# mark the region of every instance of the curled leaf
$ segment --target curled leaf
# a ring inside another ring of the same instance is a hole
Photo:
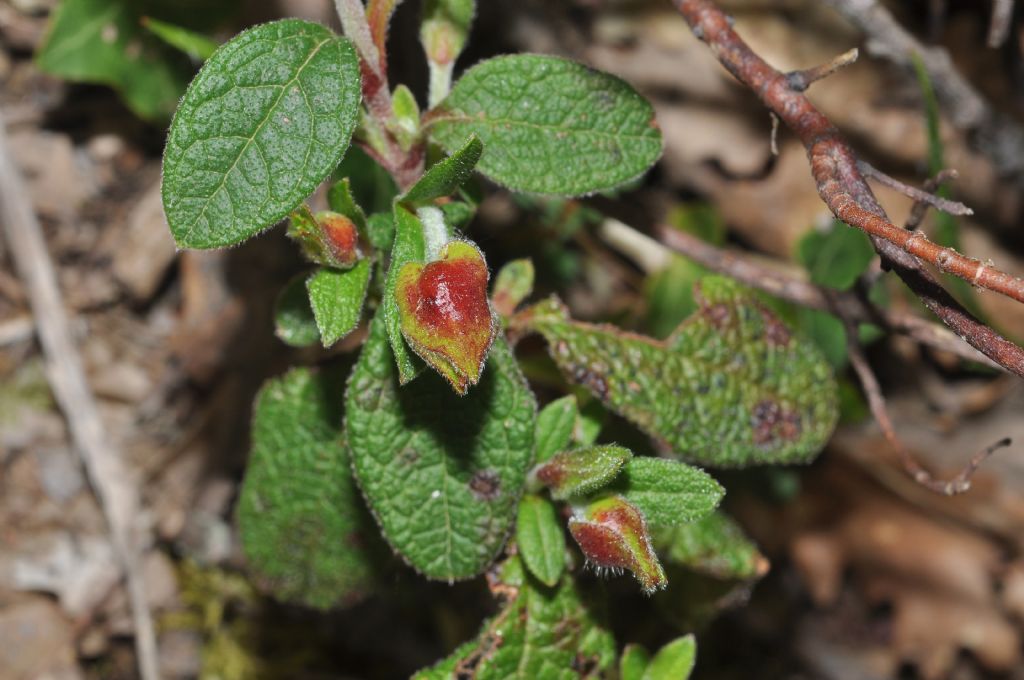
[[[577,510],[567,526],[589,562],[600,571],[608,570],[614,573],[624,569],[632,572],[644,591],[649,594],[666,586],[667,580],[664,571],[652,546],[646,521],[642,513],[632,504],[621,496],[610,496],[596,501],[583,508]]]
[[[317,264],[338,269],[347,269],[352,267],[362,256],[358,247],[358,228],[352,219],[340,213],[329,211],[323,211],[313,215],[306,206],[302,206],[290,215],[288,235],[299,243],[306,257]]]
[[[535,480],[549,489],[553,499],[560,500],[592,492],[605,486],[615,478],[632,455],[628,449],[613,445],[601,445],[585,447],[559,453],[546,462],[536,467],[532,474]]]
[[[413,262],[405,264],[399,272],[395,288],[402,334],[412,349],[451,383],[456,392],[464,395],[469,385],[476,384],[479,379],[485,359],[497,332],[498,324],[487,297],[488,272],[483,255],[476,246],[467,241],[455,240],[442,247],[439,260],[425,264]]]

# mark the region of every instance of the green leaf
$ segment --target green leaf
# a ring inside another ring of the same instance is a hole
[[[569,381],[583,385],[608,408],[617,412],[685,460],[718,466],[803,462],[811,460],[828,440],[837,419],[836,385],[830,368],[813,345],[791,332],[755,295],[729,279],[706,276],[697,289],[698,311],[664,342],[602,326],[571,321],[559,301],[552,299],[528,310],[527,324],[547,339],[550,353]]]
[[[47,36],[36,57],[39,68],[48,73],[71,81],[105,84],[117,89],[127,105],[139,116],[153,122],[165,122],[172,114],[191,73],[191,67],[187,59],[145,30],[140,23],[142,12],[149,8],[141,3],[118,0],[64,0],[53,14]]]
[[[344,371],[333,370],[314,373],[306,369],[294,369],[282,377],[268,382],[257,397],[253,423],[253,447],[237,510],[242,543],[253,576],[279,599],[320,608],[349,604],[361,598],[374,585],[373,542],[376,533],[361,501],[349,470],[349,454],[343,442],[341,426]]]
[[[840,371],[848,364],[848,350],[846,332],[844,325],[838,318],[831,314],[818,310],[798,306],[796,310],[796,324],[804,335],[814,342],[825,358],[835,370]]]
[[[577,401],[574,395],[569,395],[550,402],[538,414],[536,430],[537,453],[536,458],[538,463],[546,461],[559,452],[566,449],[571,441],[578,413]]]
[[[659,650],[645,670],[642,680],[687,680],[692,672],[696,658],[696,643],[693,635],[687,635],[666,645]]]
[[[366,259],[362,259],[352,269],[344,270],[321,268],[308,279],[306,284],[310,303],[324,347],[329,347],[347,335],[357,327],[361,317],[370,275],[370,262]]]
[[[477,136],[470,136],[463,146],[455,151],[448,157],[436,163],[398,200],[410,206],[415,206],[430,203],[435,199],[451,195],[470,177],[483,152],[483,145]]]
[[[359,114],[360,80],[358,60],[351,44],[317,23],[289,19],[256,26],[234,37],[210,58],[189,87],[172,122],[163,163],[163,197],[166,216],[178,246],[185,248],[213,248],[241,243],[284,217],[314,191],[336,166],[346,151]]]
[[[374,249],[381,252],[390,252],[393,246],[395,237],[395,229],[393,216],[390,211],[385,213],[375,213],[370,215],[367,219],[367,236]]]
[[[401,269],[405,264],[423,262],[426,258],[426,245],[423,226],[418,217],[407,209],[396,204],[394,210],[394,220],[395,234],[391,254],[391,260],[385,284],[385,290],[381,306],[390,344],[398,370],[400,380],[403,385],[415,378],[423,368],[423,363],[406,344],[401,331],[401,315],[395,292]]]
[[[697,520],[713,511],[724,495],[724,489],[709,475],[701,470],[673,460],[648,457],[638,457],[630,460],[611,487],[637,506],[652,524],[670,526]]]
[[[399,388],[399,377],[389,350],[385,326],[379,313],[349,384],[347,395],[347,426],[355,474],[386,538],[408,563],[429,578],[450,581],[472,577],[485,569],[499,552],[511,527],[533,455],[536,404],[504,339],[495,342],[482,377],[471,398],[459,398],[440,377],[429,371],[408,386]]]
[[[798,246],[798,259],[808,269],[812,282],[819,285],[841,290],[848,290],[867,268],[875,256],[875,252],[866,234],[839,221],[833,221],[831,229],[826,232],[812,231],[802,238]]]
[[[563,500],[593,492],[607,485],[618,476],[624,465],[632,458],[632,454],[628,449],[614,445],[601,445],[584,447],[555,454],[551,459],[537,466],[531,474],[537,481],[548,488],[553,499]]]
[[[721,579],[751,580],[763,576],[769,565],[757,548],[731,518],[720,511],[715,511],[697,521],[669,527],[652,523],[651,530],[656,549],[667,563],[685,566],[705,574]]]
[[[327,198],[330,210],[343,215],[352,221],[360,232],[365,232],[367,223],[365,214],[355,199],[350,178],[345,177],[334,183],[329,190]]]
[[[565,552],[566,548],[564,530],[558,519],[554,504],[542,497],[528,493],[520,500],[516,529],[516,542],[520,556],[533,575],[546,585],[553,586],[558,583],[565,565]]]
[[[351,145],[333,175],[336,179],[349,178],[351,185],[351,189],[354,200],[367,213],[391,212],[394,198],[398,195],[398,188],[390,174],[357,145]]]
[[[520,582],[510,583],[506,581],[504,591],[511,593],[499,613],[486,622],[476,640],[462,646],[450,657],[432,668],[421,671],[413,677],[417,680],[434,680],[469,677],[479,680],[526,679],[553,680],[573,680],[604,677],[615,661],[614,639],[586,604],[569,576],[565,576],[556,588],[547,587],[525,574]]]
[[[636,644],[628,644],[623,650],[620,658],[619,667],[619,680],[642,680],[644,672],[650,661],[650,654],[642,645]]]
[[[307,347],[317,342],[320,338],[320,332],[310,304],[305,282],[307,275],[303,274],[292,279],[282,291],[277,300],[275,308],[275,333],[285,344],[295,347]]]
[[[641,176],[659,159],[663,141],[650,104],[621,79],[564,59],[538,55],[511,55],[484,61],[467,71],[455,85],[450,95],[425,117],[430,137],[451,152],[462,146],[468,136],[476,133],[486,147],[478,169],[495,181],[517,191],[574,196],[610,189]]]
[[[495,278],[492,295],[492,301],[496,311],[502,316],[507,318],[513,314],[518,306],[532,293],[535,276],[534,264],[528,257],[507,262],[499,271]]]
[[[202,34],[174,24],[151,17],[142,17],[141,24],[153,34],[172,47],[183,52],[196,61],[204,61],[210,58],[218,47],[218,43]]]

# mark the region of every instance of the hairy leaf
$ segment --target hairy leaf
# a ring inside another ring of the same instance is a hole
[[[405,264],[423,262],[426,257],[426,245],[423,226],[418,217],[407,209],[396,204],[394,210],[394,237],[389,268],[385,284],[385,291],[381,305],[388,337],[402,385],[408,382],[418,375],[423,366],[421,361],[406,344],[401,332],[401,316],[396,291],[400,271]]]
[[[673,526],[662,526],[652,521],[651,531],[655,546],[667,563],[685,566],[720,579],[747,580],[762,577],[769,567],[767,561],[734,521],[720,511],[716,511],[697,521]]]
[[[348,454],[341,431],[344,374],[336,370],[314,373],[306,369],[294,369],[283,377],[267,382],[257,398],[253,423],[253,447],[237,510],[242,542],[252,572],[274,595],[283,600],[321,608],[353,603],[372,587],[374,571],[370,549],[375,532],[350,475]]]
[[[281,219],[316,189],[342,159],[357,121],[360,97],[359,63],[351,44],[317,23],[289,19],[262,25],[245,31],[217,50],[189,87],[172,122],[164,157],[163,199],[166,216],[178,246],[186,248],[213,248],[240,243]]]
[[[435,199],[451,195],[470,177],[483,151],[483,145],[477,136],[470,136],[461,148],[457,149],[448,157],[434,164],[399,200],[407,205],[414,206],[431,202]]]
[[[307,280],[307,288],[312,309],[324,347],[329,347],[347,335],[357,327],[361,316],[371,271],[369,260],[363,259],[350,269],[344,270],[321,268]]]
[[[356,476],[387,540],[412,566],[430,578],[450,581],[472,577],[486,568],[498,553],[509,533],[533,454],[536,405],[506,343],[500,339],[494,345],[482,377],[471,399],[457,397],[439,376],[429,372],[403,388],[389,350],[385,327],[379,313],[347,389],[347,428]]]
[[[585,603],[570,577],[566,574],[557,587],[546,587],[528,574],[523,574],[516,579],[505,578],[502,585],[509,598],[497,615],[485,623],[476,640],[459,647],[454,654],[434,667],[419,672],[414,678],[418,680],[436,680],[469,677],[479,680],[534,678],[545,680],[578,680],[582,678],[602,678],[614,663],[614,639]],[[504,572],[522,571],[506,565]]]
[[[648,457],[639,457],[629,460],[621,474],[611,486],[637,506],[651,523],[666,526],[695,521],[713,511],[724,495],[724,489],[711,477],[700,469],[672,460]]]
[[[636,506],[621,496],[615,495],[600,498],[583,507],[574,507],[574,513],[568,524],[569,530],[589,563],[599,570],[609,570],[615,574],[627,569],[633,574],[645,592],[650,593],[665,587],[667,583],[665,573],[653,548],[646,518]]]
[[[552,356],[569,380],[587,387],[596,397],[685,460],[723,467],[767,463],[808,462],[827,442],[837,419],[836,384],[830,368],[812,344],[795,335],[750,292],[730,280],[719,277],[706,277],[697,288],[698,312],[663,343],[611,327],[571,321],[557,299],[534,306],[528,325],[546,337]]]
[[[63,0],[53,15],[46,39],[37,54],[37,63],[43,71],[71,81],[98,83],[111,86],[118,90],[125,102],[136,114],[151,121],[165,122],[173,113],[178,100],[187,85],[191,70],[188,60],[143,28],[140,23],[142,13],[150,8],[139,2],[126,2],[122,0]]]
[[[558,583],[565,565],[565,553],[566,547],[563,527],[557,516],[555,507],[547,498],[527,493],[520,502],[517,519],[516,542],[521,557],[527,568],[545,585],[552,586]]]
[[[573,394],[553,401],[544,407],[538,415],[536,435],[537,447],[537,459],[539,463],[546,461],[559,452],[567,448],[571,441],[578,414],[577,400]]]
[[[618,476],[624,465],[632,458],[632,454],[628,449],[614,445],[600,445],[583,447],[555,454],[551,459],[537,466],[532,474],[538,482],[549,488],[552,498],[562,500],[593,492],[605,486]]]
[[[303,274],[292,279],[281,292],[275,305],[275,334],[286,344],[295,347],[305,347],[316,343],[320,338],[320,332],[314,316],[305,282],[307,275]]]
[[[611,189],[640,176],[658,160],[662,151],[662,140],[651,105],[622,80],[564,59],[538,55],[511,55],[484,61],[467,71],[427,119],[429,136],[451,152],[462,146],[469,135],[476,134],[486,147],[478,169],[490,178],[516,191],[573,196]]]

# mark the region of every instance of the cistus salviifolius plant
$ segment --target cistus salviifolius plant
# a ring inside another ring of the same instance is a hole
[[[346,38],[318,24],[288,18],[249,29],[215,50],[190,85],[173,119],[164,156],[163,202],[171,232],[182,249],[233,247],[287,217],[289,234],[309,262],[310,270],[285,288],[277,304],[277,333],[286,344],[332,346],[366,322],[369,328],[357,358],[329,357],[269,381],[255,403],[252,455],[236,513],[252,578],[278,599],[320,608],[344,607],[383,587],[377,577],[392,553],[425,578],[448,582],[486,575],[501,607],[479,634],[421,677],[577,677],[679,678],[688,676],[696,651],[691,636],[672,642],[652,657],[640,647],[620,649],[581,578],[588,566],[602,574],[632,573],[644,593],[658,593],[682,566],[723,579],[750,581],[767,565],[729,518],[717,509],[725,490],[694,463],[710,467],[809,462],[820,450],[837,420],[836,387],[829,367],[813,344],[793,332],[756,295],[726,278],[705,277],[697,287],[695,313],[664,341],[574,320],[557,297],[527,305],[535,275],[530,259],[513,261],[492,276],[470,224],[479,196],[465,187],[476,172],[510,191],[570,197],[612,190],[643,175],[662,155],[662,137],[650,104],[621,79],[551,55],[507,55],[477,63],[453,81],[454,66],[475,12],[472,0],[425,1],[421,34],[431,77],[425,112],[408,88],[387,83],[386,31],[396,1],[337,0]],[[541,336],[571,391],[540,409],[511,344],[528,335]],[[345,158],[354,140],[388,178],[387,208],[360,202]],[[662,456],[635,455],[627,447],[599,440],[601,409],[617,413],[655,443]],[[313,212],[305,202],[332,175],[327,211]]]

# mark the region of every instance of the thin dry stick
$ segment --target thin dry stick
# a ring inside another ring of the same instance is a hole
[[[951,480],[941,480],[936,478],[918,462],[899,438],[892,423],[881,388],[875,375],[869,364],[857,339],[857,332],[855,324],[841,314],[837,313],[843,324],[846,335],[847,349],[851,365],[857,374],[867,399],[872,414],[890,445],[896,450],[904,469],[917,483],[934,492],[949,496],[969,491],[971,479],[982,463],[997,450],[1011,444],[1010,438],[1005,438],[974,454],[967,464]]]
[[[658,236],[667,247],[714,271],[727,275],[748,285],[795,304],[823,311],[832,311],[834,305],[838,305],[844,316],[858,323],[874,323],[891,332],[905,335],[919,343],[1003,371],[1007,369],[989,359],[944,327],[914,316],[874,307],[853,293],[845,292],[838,294],[835,302],[829,302],[825,289],[778,270],[769,268],[738,252],[716,247],[698,238],[667,226],[658,228]]]
[[[929,205],[927,201],[916,200],[912,207],[907,220],[903,227],[908,230],[914,230],[918,228],[922,222]],[[958,179],[958,175],[957,171],[953,169],[943,169],[937,173],[934,177],[928,179],[923,185],[923,189],[931,195],[946,181]]]
[[[941,211],[958,216],[966,216],[974,214],[972,209],[960,202],[947,199],[938,196],[931,192],[910,186],[884,173],[862,160],[857,160],[857,167],[866,178],[874,179],[880,183],[913,199],[918,203],[924,203],[932,206]]]
[[[705,41],[722,64],[752,91],[795,132],[807,149],[819,194],[835,215],[845,222],[868,233],[885,266],[893,270],[934,314],[979,351],[1018,375],[1024,376],[1024,349],[1007,340],[972,315],[947,292],[917,258],[923,259],[974,284],[1006,294],[1012,298],[1024,301],[1024,281],[931,242],[920,232],[908,232],[890,222],[857,168],[855,155],[842,139],[837,129],[800,92],[793,89],[786,76],[770,66],[749,48],[733,29],[731,20],[709,0],[672,0],[699,38]]]
[[[997,48],[1002,46],[1008,37],[1014,8],[1014,0],[994,0],[989,31],[987,41],[988,46],[992,48]]]
[[[871,54],[888,60],[913,73],[915,55],[920,57],[944,110],[955,127],[968,133],[970,140],[978,150],[988,156],[1001,175],[1024,179],[1024,128],[1010,117],[997,113],[981,95],[956,69],[948,53],[943,49],[924,45],[900,25],[885,6],[876,0],[825,0],[865,34],[868,39],[866,45]]]
[[[812,84],[833,74],[843,68],[856,62],[860,53],[856,47],[841,54],[824,64],[806,69],[794,71],[786,74],[792,88],[798,91],[804,91]]]
[[[2,114],[0,117],[0,220],[14,264],[27,292],[45,359],[47,374],[55,397],[68,422],[69,429],[96,497],[109,527],[112,545],[125,573],[135,632],[135,640],[140,674],[143,680],[158,680],[157,647],[139,560],[139,545],[135,524],[139,515],[140,503],[133,481],[117,451],[107,439],[93,395],[86,381],[76,343],[72,337],[53,269],[39,223],[28,199],[29,194],[8,150]]]

